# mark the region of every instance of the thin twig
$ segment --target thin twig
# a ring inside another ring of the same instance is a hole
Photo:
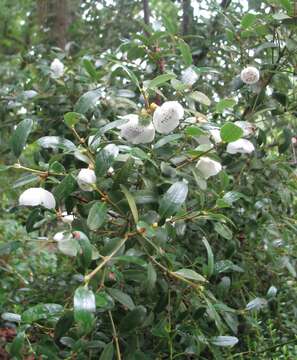
[[[117,360],[122,360],[120,350],[119,341],[116,328],[115,325],[112,315],[111,311],[109,310],[108,312],[110,319],[112,327],[113,332],[113,336],[115,343],[116,346]]]

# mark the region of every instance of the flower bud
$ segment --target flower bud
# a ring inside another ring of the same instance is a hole
[[[227,145],[227,149],[226,151],[231,154],[239,153],[243,154],[247,154],[252,153],[255,149],[254,145],[249,140],[245,139],[239,139],[239,140],[232,142],[231,142]]]
[[[64,72],[64,65],[59,59],[55,58],[52,62],[50,66],[51,72],[51,76],[54,78],[58,78],[62,76],[63,76]]]
[[[96,176],[94,171],[86,168],[87,169],[81,169],[77,177],[77,182],[80,188],[84,191],[92,191],[94,188],[95,183],[96,185]]]
[[[242,70],[240,75],[241,79],[245,84],[250,84],[248,85],[254,84],[259,81],[260,75],[258,69],[252,66],[248,66]]]
[[[25,206],[38,206],[40,205],[48,209],[54,209],[56,205],[56,202],[54,196],[48,191],[42,188],[29,188],[22,193],[19,198],[19,204]]]
[[[125,118],[130,120],[129,121],[119,127],[121,131],[120,136],[133,144],[149,143],[153,141],[155,136],[155,129],[152,123],[146,126],[141,124],[140,124],[138,115],[132,114],[123,117],[125,120]]]
[[[220,163],[208,157],[201,157],[198,161],[196,166],[205,179],[208,179],[209,177],[217,175],[222,169],[222,167]]]
[[[167,134],[174,130],[179,124],[180,120],[184,117],[184,110],[181,104],[176,101],[167,101],[161,106],[156,109],[153,116],[153,123],[157,132],[164,134]]]

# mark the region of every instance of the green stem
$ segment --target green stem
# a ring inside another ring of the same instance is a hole
[[[112,327],[113,332],[113,336],[115,343],[116,346],[117,360],[122,360],[120,350],[119,341],[116,328],[115,325],[112,315],[111,311],[108,311],[108,312],[110,319]]]

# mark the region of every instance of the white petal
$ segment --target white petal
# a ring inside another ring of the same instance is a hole
[[[256,129],[254,124],[251,123],[246,121],[237,121],[233,123],[239,127],[243,130],[243,136],[248,136],[254,133],[255,129]]]
[[[260,74],[258,69],[252,66],[248,66],[242,70],[240,75],[241,79],[244,83],[249,84],[249,85],[254,84],[258,82],[260,77]]]
[[[84,191],[91,191],[93,190],[93,186],[96,182],[96,176],[94,171],[90,169],[81,169],[77,177],[77,182],[80,188]]]
[[[53,240],[58,242],[59,241],[63,240],[65,236],[66,233],[63,231],[61,232],[56,233],[53,237]]]
[[[208,157],[201,157],[198,161],[196,166],[199,171],[201,172],[205,179],[208,179],[209,177],[217,175],[222,169],[222,167],[220,163]]]
[[[50,66],[51,72],[52,77],[57,78],[63,76],[64,72],[64,65],[59,59],[55,58],[52,62]]]
[[[153,123],[157,132],[164,134],[167,134],[174,130],[179,124],[180,120],[184,117],[184,110],[181,104],[176,101],[168,101],[161,106],[156,109],[153,116]]]
[[[139,119],[137,115],[133,114],[132,114],[122,117],[130,120],[126,123],[120,126],[121,131],[120,136],[133,144],[149,143],[152,142],[155,136],[155,129],[152,123],[148,124],[150,125],[144,126],[139,123]]]
[[[56,202],[54,196],[48,191],[42,188],[29,188],[22,193],[19,198],[19,204],[25,206],[38,206],[40,205],[48,209],[54,209],[56,206]]]
[[[197,137],[197,140],[200,145],[212,145],[211,140],[210,142],[209,136],[205,135],[199,135],[201,136]]]
[[[254,146],[249,140],[245,139],[239,139],[239,140],[232,142],[231,142],[227,145],[227,149],[226,151],[231,154],[239,153],[243,154],[247,154],[251,153],[255,150]]]
[[[63,223],[71,224],[74,220],[74,215],[70,214],[69,213],[69,216],[67,212],[63,212],[62,215],[61,219]]]
[[[210,129],[209,131],[215,143],[220,143],[222,140],[220,134],[220,130],[218,129]]]
[[[181,81],[185,84],[192,86],[198,79],[198,75],[197,74],[193,69],[192,67],[188,67],[188,68],[184,70],[182,74]]]
[[[114,144],[108,144],[108,145],[104,147],[104,150],[110,154],[113,158],[116,158],[119,154],[119,150],[118,146],[117,146]]]

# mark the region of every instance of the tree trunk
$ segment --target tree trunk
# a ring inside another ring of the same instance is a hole
[[[182,18],[182,33],[184,36],[188,34],[189,33],[190,19],[190,12],[191,0],[182,0],[183,17]]]
[[[67,42],[67,32],[70,22],[70,11],[69,0],[37,0],[37,11],[38,21],[41,27],[50,29],[48,41],[49,40],[51,44],[64,49]]]
[[[150,24],[150,13],[148,0],[143,0],[143,4],[144,18],[144,23],[149,26]]]

